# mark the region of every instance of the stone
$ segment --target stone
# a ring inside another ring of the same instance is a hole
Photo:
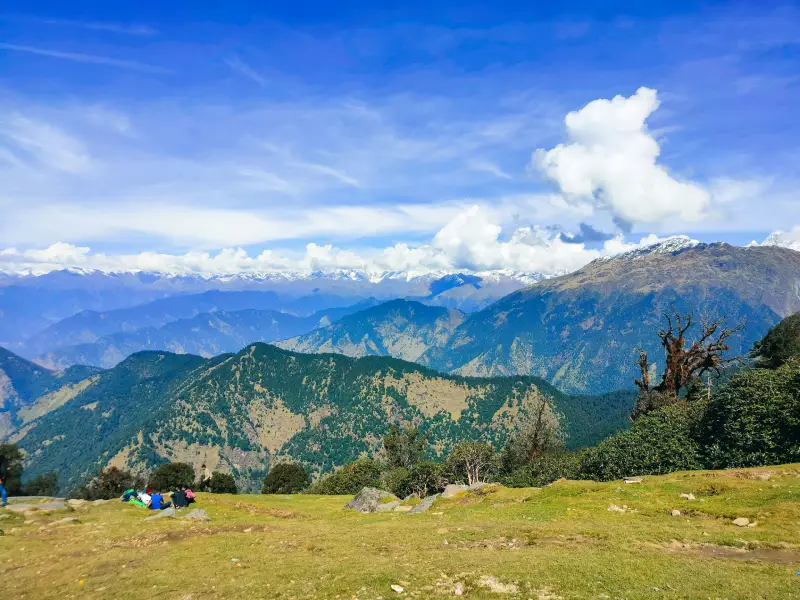
[[[679,498],[685,499],[691,501],[695,500],[697,498],[691,493],[681,493]]]
[[[682,516],[680,510],[674,509],[671,512],[671,516],[676,517]]]
[[[642,483],[643,479],[642,477],[627,477],[629,478],[624,478],[624,483],[627,484],[635,484]]]
[[[393,512],[409,512],[413,509],[413,505],[399,505],[393,509]]]
[[[89,503],[85,500],[79,499],[70,499],[66,501],[68,505],[73,508],[78,508],[84,506]]]
[[[757,526],[757,522],[752,522],[747,525],[748,528],[752,528]]]
[[[733,519],[733,524],[739,527],[745,527],[749,525],[750,523],[749,519],[740,517],[734,520]]]
[[[400,506],[400,503],[397,501],[393,501],[389,502],[379,503],[374,512],[387,512],[391,511]]]
[[[407,514],[411,515],[414,514],[419,514],[427,511],[431,508],[435,501],[439,496],[439,494],[435,494],[427,497],[423,499],[420,503],[413,507]]]
[[[345,510],[355,510],[362,513],[371,513],[375,512],[380,504],[386,499],[399,502],[399,498],[387,491],[372,487],[365,487],[349,502],[344,507]]]
[[[452,484],[448,484],[445,488],[441,495],[442,499],[447,499],[452,498],[459,494],[459,493],[464,492],[470,489],[469,486],[464,485]]]
[[[404,588],[401,586],[396,584],[392,584],[390,587],[391,589],[397,593],[402,593],[404,592]]]
[[[99,500],[95,500],[91,503],[94,505],[101,505],[112,501],[113,500],[103,499],[97,499]]]
[[[612,504],[613,505],[609,505],[608,510],[608,511],[615,512],[626,512],[626,509]]]
[[[471,491],[477,491],[482,489],[488,486],[489,484],[485,482],[477,482],[467,487]]]
[[[194,509],[182,517],[184,519],[199,521],[204,522],[208,522],[212,520],[205,510],[201,509]]]
[[[172,507],[162,510],[154,511],[156,514],[149,516],[144,519],[146,521],[150,521],[162,518],[173,517],[175,516],[175,509]]]

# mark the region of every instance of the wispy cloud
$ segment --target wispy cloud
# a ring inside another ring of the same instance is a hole
[[[147,64],[138,62],[101,56],[45,49],[31,46],[4,43],[0,43],[0,49],[26,53],[79,62],[109,66],[141,72],[156,73],[170,73],[171,71],[162,67]]]
[[[20,15],[0,15],[0,20],[15,22],[40,24],[80,28],[98,31],[103,31],[121,34],[139,36],[150,36],[155,35],[159,32],[150,26],[139,24],[124,24],[104,22],[59,19]]]
[[[239,74],[240,74],[256,83],[262,87],[266,87],[268,80],[262,75],[241,59],[238,57],[232,57],[225,60],[225,63],[234,71]]]

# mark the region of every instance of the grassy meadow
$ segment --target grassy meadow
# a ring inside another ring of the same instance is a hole
[[[300,495],[295,496],[199,495],[198,508],[205,508],[213,521],[204,523],[167,518],[144,522],[149,512],[116,501],[50,513],[4,516],[0,522],[0,572],[4,599],[65,598],[161,598],[179,600],[223,598],[346,599],[436,598],[441,597],[563,599],[701,599],[800,598],[800,464],[777,467],[714,472],[698,471],[646,478],[639,484],[560,481],[541,489],[495,489],[438,501],[429,512],[415,516],[401,513],[360,514],[341,510],[348,497]],[[731,522],[741,516],[757,523],[754,527],[738,527]],[[77,522],[49,525],[67,516],[77,517]],[[693,493],[696,500],[681,499],[680,493]]]

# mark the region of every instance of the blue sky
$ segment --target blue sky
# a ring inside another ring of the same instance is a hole
[[[790,4],[649,2],[528,6],[534,4],[406,3],[398,9],[376,7],[375,3],[283,3],[255,8],[242,3],[133,3],[99,8],[80,3],[10,3],[0,18],[0,266],[41,264],[213,271],[283,268],[366,267],[379,270],[427,268],[501,269],[556,272],[648,239],[676,234],[743,244],[781,228],[800,238],[800,203],[796,191],[800,125],[795,117],[800,94],[800,11]]]

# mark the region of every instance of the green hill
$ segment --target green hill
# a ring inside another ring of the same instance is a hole
[[[61,406],[28,424],[15,438],[29,457],[26,472],[30,476],[49,471],[59,472],[62,488],[68,489],[99,468],[110,464],[141,471],[163,461],[181,461],[234,473],[243,486],[254,485],[274,458],[284,457],[302,461],[318,471],[326,471],[366,453],[376,454],[382,437],[393,423],[414,423],[427,433],[434,448],[441,453],[458,440],[482,439],[499,445],[505,440],[517,413],[545,399],[555,411],[563,415],[570,445],[585,445],[626,426],[633,395],[610,395],[594,402],[561,394],[545,382],[531,377],[471,378],[440,374],[418,365],[386,357],[351,358],[332,354],[301,355],[258,342],[238,352],[209,359],[161,352],[141,352],[97,376],[91,385]]]
[[[52,371],[22,358],[0,346],[0,440],[13,432],[20,424],[26,411],[30,411],[32,406],[38,399],[50,396],[67,395],[72,386],[90,377],[99,370],[89,367],[77,366],[61,371]]]

